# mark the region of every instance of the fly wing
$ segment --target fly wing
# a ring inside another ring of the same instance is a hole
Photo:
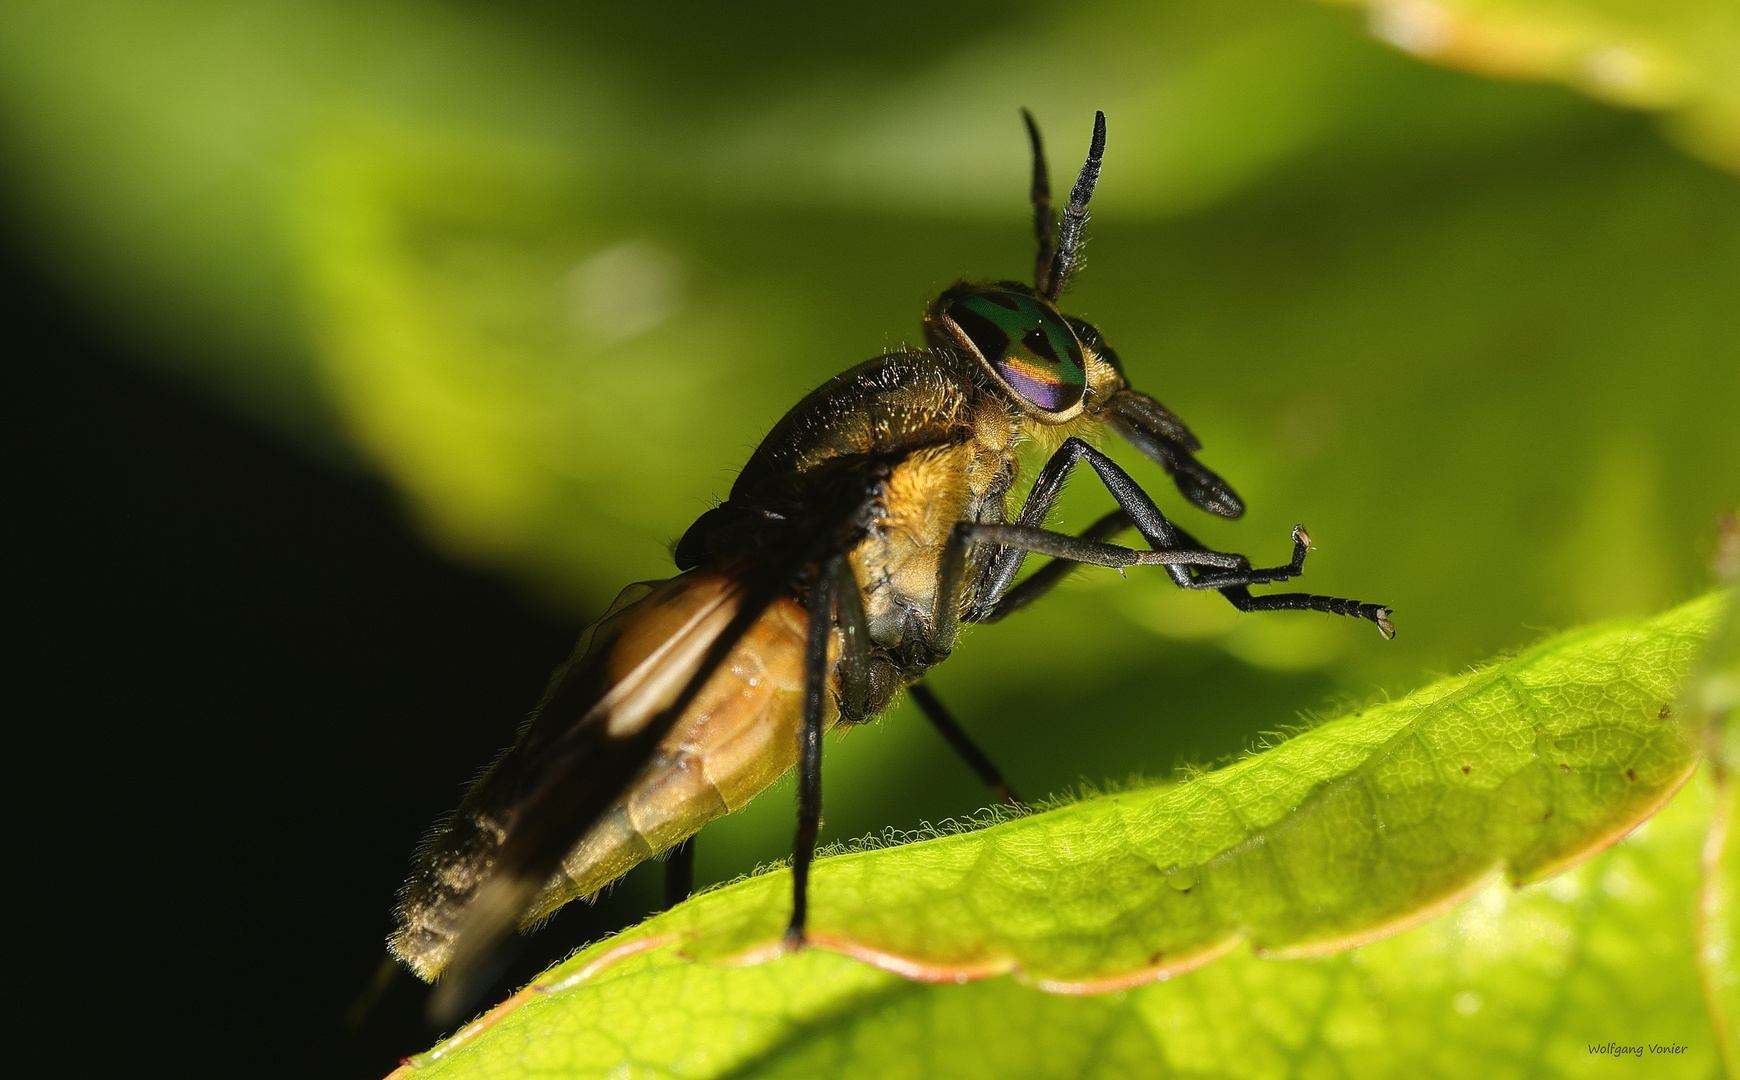
[[[456,813],[425,845],[398,908],[398,928],[388,943],[394,954],[425,979],[443,978],[430,1009],[438,1018],[452,1019],[481,987],[483,966],[502,938],[529,916],[567,854],[633,785],[703,688],[775,601],[792,593],[829,550],[846,550],[868,526],[887,464],[866,457],[814,470],[783,484],[785,505],[805,507],[802,517],[743,509],[754,528],[719,530],[730,542],[717,551],[707,544],[713,566],[730,565],[730,574],[700,568],[664,583],[633,587],[583,639],[513,747],[476,783]],[[705,597],[695,590],[705,581],[714,586]]]
[[[436,1010],[453,1009],[467,1001],[481,963],[520,921],[573,845],[632,785],[678,717],[779,590],[766,582],[743,584],[691,573],[663,583],[630,586],[601,621],[589,628],[514,746],[472,787],[456,814],[428,840],[402,893],[397,928],[389,943],[393,953],[426,980],[445,974]]]

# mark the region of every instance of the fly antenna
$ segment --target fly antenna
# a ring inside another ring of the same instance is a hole
[[[1084,228],[1089,216],[1087,206],[1094,192],[1101,169],[1105,137],[1105,118],[1103,112],[1096,111],[1093,134],[1088,155],[1071,193],[1069,202],[1063,214],[1061,230],[1049,273],[1040,291],[1054,302],[1062,293],[1079,262],[1080,249],[1084,238]]]
[[[1049,177],[1041,135],[1034,117],[1026,108],[1020,110],[1028,133],[1032,151],[1033,171],[1030,197],[1033,209],[1037,251],[1035,263],[1035,290],[1043,294],[1047,293],[1055,251],[1055,220],[1051,211]]]

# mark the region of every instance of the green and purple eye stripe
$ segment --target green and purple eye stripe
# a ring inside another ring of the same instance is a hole
[[[1053,308],[1029,296],[1005,291],[983,291],[964,296],[952,304],[945,312],[1012,391],[1037,410],[1055,413],[1070,410],[1082,400],[1086,384],[1085,361],[1074,333]]]

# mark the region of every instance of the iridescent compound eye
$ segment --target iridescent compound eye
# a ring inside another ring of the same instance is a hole
[[[1066,413],[1080,404],[1086,387],[1085,364],[1080,344],[1063,318],[1048,304],[1027,295],[1002,291],[985,291],[963,296],[948,307],[946,314],[1011,391],[1036,410],[1047,413]]]

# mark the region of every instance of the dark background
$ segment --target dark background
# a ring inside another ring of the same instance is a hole
[[[360,1027],[347,1026],[343,1008],[366,988],[381,961],[392,901],[418,837],[456,801],[473,768],[500,750],[572,642],[577,626],[537,609],[506,584],[441,560],[410,533],[389,491],[363,475],[319,462],[139,365],[127,346],[94,334],[90,317],[29,269],[9,243],[0,262],[0,341],[4,342],[8,574],[7,603],[15,635],[8,683],[14,837],[21,847],[8,875],[16,896],[8,979],[24,1005],[13,1032],[56,1055],[55,1072],[110,1073],[190,1013],[203,1018],[179,1075],[377,1077],[434,1041],[421,1013],[426,989],[401,972]],[[572,904],[549,930],[528,941],[486,1000],[494,1001],[566,951],[644,915],[657,891],[656,867],[647,868],[592,907]],[[106,1011],[99,1025],[69,1006],[74,993]]]

